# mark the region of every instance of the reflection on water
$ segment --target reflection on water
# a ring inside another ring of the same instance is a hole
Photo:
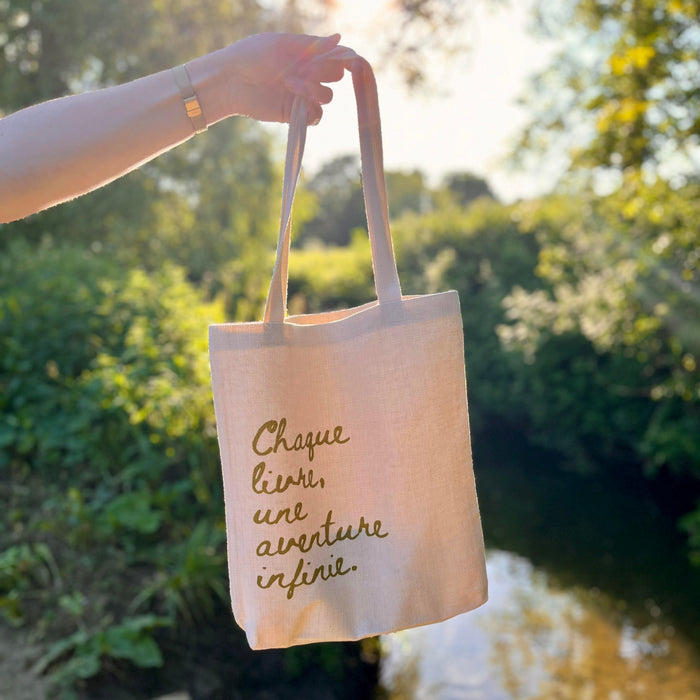
[[[691,567],[673,517],[658,508],[654,483],[642,481],[622,464],[603,467],[585,477],[563,467],[552,454],[535,450],[500,426],[474,440],[477,487],[488,554],[490,601],[482,608],[440,624],[383,637],[385,656],[381,670],[386,697],[396,700],[700,700],[700,569]]]
[[[525,558],[493,549],[487,556],[490,601],[480,609],[441,623],[383,637],[382,685],[389,700],[629,700],[698,700],[700,696],[700,662],[690,642],[680,633],[652,600],[647,601],[646,611],[629,616],[624,608],[595,589],[562,588]]]

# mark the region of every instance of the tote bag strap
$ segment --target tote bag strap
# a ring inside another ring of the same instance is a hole
[[[380,304],[401,300],[401,292],[389,226],[389,219],[384,169],[381,130],[376,82],[370,65],[364,58],[356,57],[352,60],[351,69],[357,106],[362,170],[362,181],[371,247],[376,292]],[[300,171],[306,135],[307,108],[302,98],[297,98],[294,103],[290,120],[283,187],[282,208],[276,262],[265,309],[264,322],[283,322],[286,315],[289,252],[291,231],[291,212],[293,199]]]

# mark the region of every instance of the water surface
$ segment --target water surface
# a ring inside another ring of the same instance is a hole
[[[476,473],[486,541],[490,599],[482,608],[438,624],[383,637],[382,687],[390,700],[637,700],[700,700],[700,570],[691,568],[673,518],[661,510],[649,484],[635,480],[625,469],[603,468],[587,477],[565,470],[552,456],[516,443],[508,436],[490,435],[488,440],[476,443]]]
[[[623,608],[598,591],[562,588],[523,557],[492,549],[487,562],[490,585],[490,601],[482,608],[441,623],[383,637],[382,684],[392,700],[513,700],[563,698],[574,700],[598,699],[693,700],[700,698],[700,663],[691,643],[682,636],[654,604],[650,604],[646,620],[631,620]]]

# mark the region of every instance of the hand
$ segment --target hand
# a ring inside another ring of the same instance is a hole
[[[241,40],[215,53],[187,64],[194,77],[203,70],[202,61],[216,60],[216,80],[204,79],[198,88],[204,113],[209,123],[232,114],[238,114],[264,121],[289,122],[294,95],[300,95],[308,101],[308,124],[317,124],[322,115],[322,106],[331,101],[333,93],[329,87],[322,84],[341,80],[348,61],[356,55],[349,49],[337,45],[341,35],[336,34],[326,38],[304,35],[282,34],[259,34]]]

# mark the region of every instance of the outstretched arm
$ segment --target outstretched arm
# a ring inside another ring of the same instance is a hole
[[[0,119],[0,223],[16,220],[99,187],[134,169],[193,135],[194,127],[186,112],[180,92],[170,69],[131,82],[89,93],[61,98],[30,107]],[[304,35],[262,34],[244,39],[220,50],[188,62],[187,69],[208,126],[231,115],[243,115],[266,121],[288,121],[294,94],[301,94],[310,102],[309,121],[315,124],[321,117],[323,105],[332,99],[332,91],[321,83],[339,80],[344,70],[337,35],[323,39]]]

